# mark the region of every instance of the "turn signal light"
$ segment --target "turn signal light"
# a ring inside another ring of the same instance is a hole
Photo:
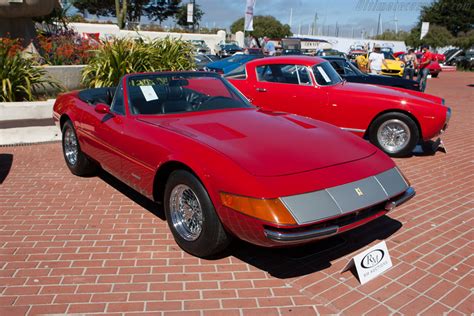
[[[244,214],[269,222],[280,224],[294,225],[297,224],[295,220],[282,202],[278,199],[259,199],[235,195],[224,193],[220,193],[221,200],[223,205]]]

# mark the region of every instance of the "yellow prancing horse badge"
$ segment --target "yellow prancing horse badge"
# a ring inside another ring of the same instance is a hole
[[[363,196],[364,194],[362,190],[358,187],[354,189],[358,196]]]

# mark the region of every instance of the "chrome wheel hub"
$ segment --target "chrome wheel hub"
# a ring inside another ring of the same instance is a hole
[[[74,165],[77,163],[78,153],[78,148],[77,139],[74,132],[71,128],[67,128],[65,132],[64,139],[64,153],[67,160],[70,165]]]
[[[379,128],[377,132],[377,140],[384,150],[391,153],[395,153],[401,150],[407,146],[410,140],[411,136],[410,130],[407,124],[400,120],[396,119],[392,119],[384,122]]]
[[[188,185],[180,184],[173,188],[170,197],[170,212],[173,225],[181,237],[187,241],[195,241],[200,235],[202,230],[203,218],[203,212],[199,201],[195,193]]]

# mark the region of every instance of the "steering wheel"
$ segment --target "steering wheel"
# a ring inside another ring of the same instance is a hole
[[[200,103],[198,109],[206,108],[206,107],[208,108],[212,106],[214,102],[221,100],[228,100],[232,98],[221,96],[212,96],[205,100]]]

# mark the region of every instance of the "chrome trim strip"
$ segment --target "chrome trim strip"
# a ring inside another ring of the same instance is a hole
[[[339,204],[331,193],[326,189],[324,191],[329,195],[337,207],[341,213],[342,215],[342,212],[343,214],[342,209]]]
[[[285,243],[289,243],[294,242],[315,240],[329,237],[338,233],[338,226],[331,226],[324,228],[317,229],[301,232],[278,232],[266,229],[264,231],[266,237],[273,241]]]
[[[382,184],[375,175],[374,177],[375,179],[379,185],[380,185],[387,197],[389,197],[389,195],[386,190],[384,186]]]
[[[365,133],[366,130],[364,129],[358,129],[352,128],[340,127],[340,129],[347,131],[354,132]]]
[[[412,198],[416,195],[416,192],[414,188],[413,187],[409,187],[401,196],[396,199],[391,200],[390,202],[394,203],[395,207],[397,207],[406,202]]]

